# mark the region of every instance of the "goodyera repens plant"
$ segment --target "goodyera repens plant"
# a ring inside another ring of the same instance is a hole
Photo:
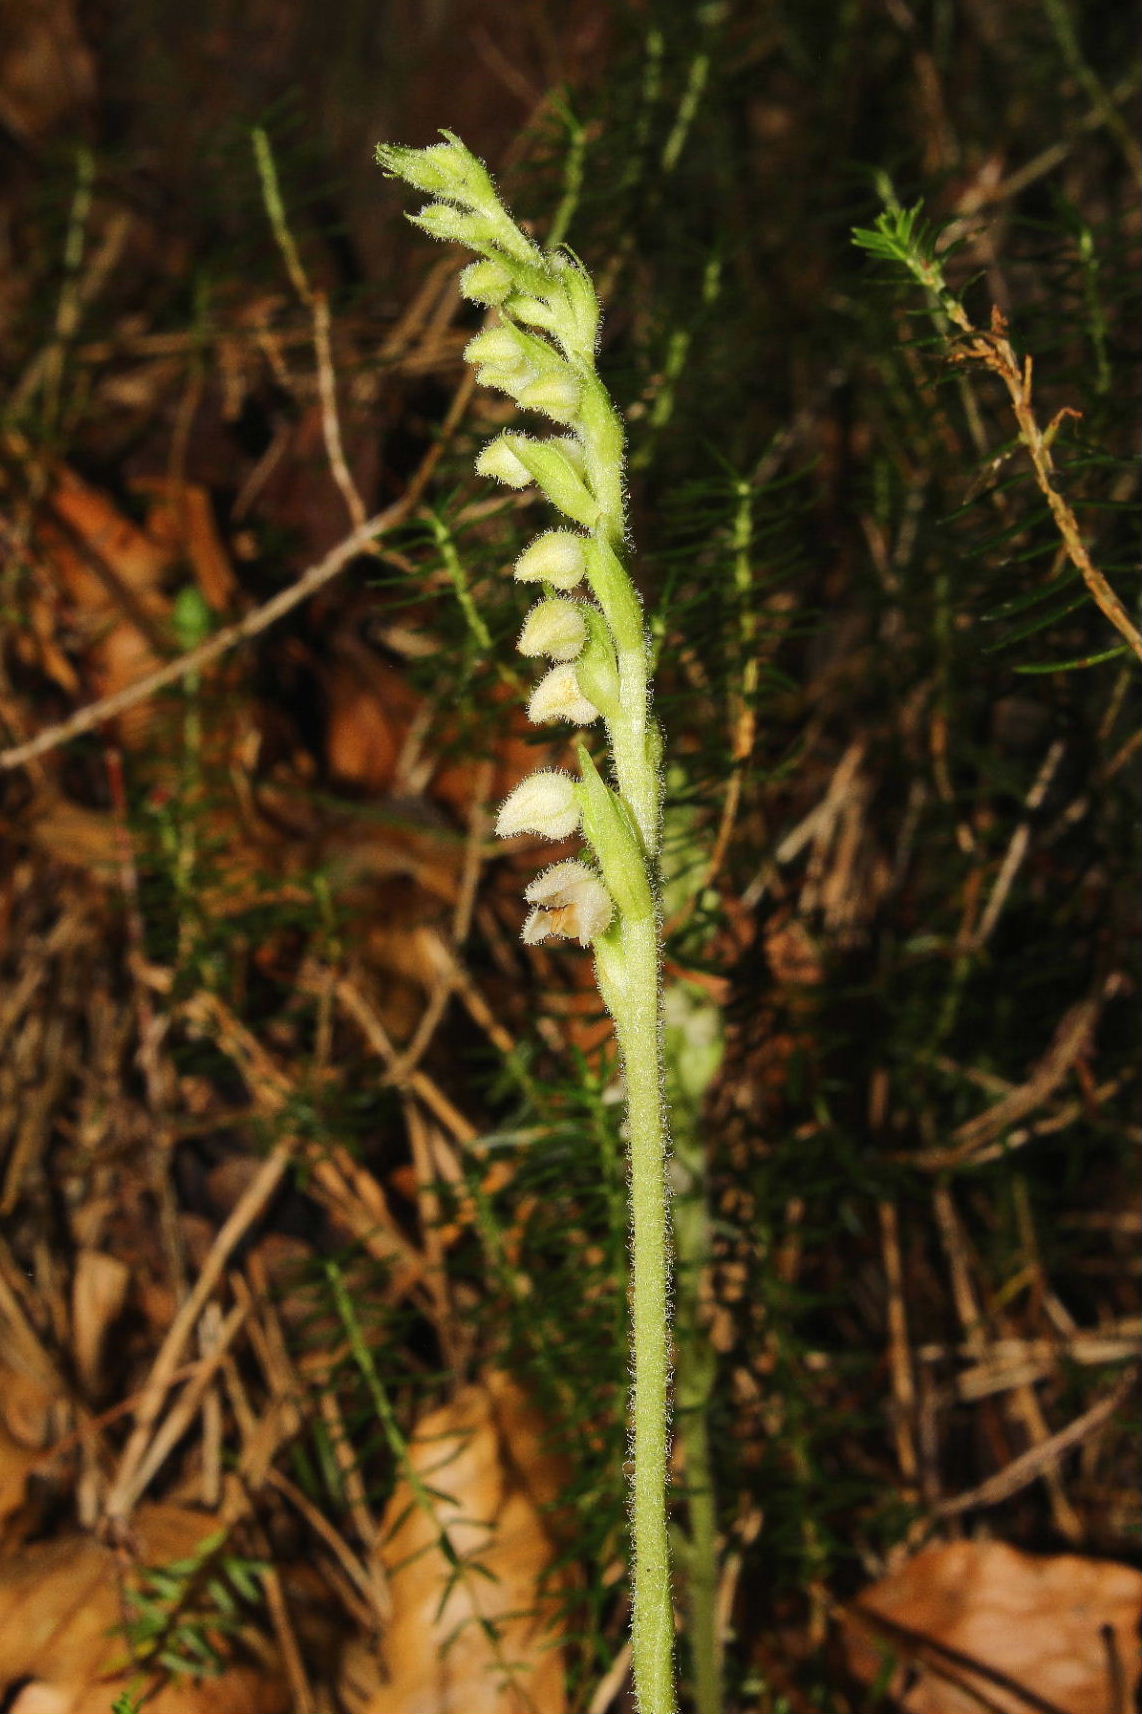
[[[657,882],[661,816],[660,739],[650,711],[649,652],[640,603],[624,565],[625,511],[623,430],[595,366],[600,310],[590,277],[566,249],[543,250],[522,231],[502,205],[484,166],[448,131],[444,142],[421,150],[381,145],[377,159],[385,169],[434,199],[411,220],[434,237],[464,245],[480,255],[459,277],[463,295],[488,309],[487,324],[464,351],[480,380],[557,425],[545,438],[508,429],[483,448],[476,471],[517,490],[535,484],[562,516],[558,526],[538,536],[516,561],[514,576],[542,590],[518,640],[521,651],[551,663],[532,694],[528,712],[535,723],[605,724],[616,786],[605,783],[583,743],[577,746],[580,776],[544,768],[523,781],[501,806],[496,831],[505,838],[526,832],[561,841],[582,830],[586,857],[559,862],[530,882],[523,939],[531,944],[556,935],[593,947],[600,992],[613,1017],[625,1074],[632,1210],[633,1464],[633,1669],[640,1714],[674,1714],[673,1627],[666,1522],[668,1371],[667,1283],[668,1265]]]

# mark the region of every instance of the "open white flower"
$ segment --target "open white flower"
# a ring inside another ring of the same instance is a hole
[[[577,940],[585,947],[609,928],[615,910],[610,895],[598,874],[582,862],[572,859],[555,865],[538,876],[525,890],[525,900],[534,907],[524,925],[522,937],[526,944],[535,944],[551,936]]]
[[[496,824],[497,835],[507,838],[525,832],[532,832],[553,839],[565,839],[579,827],[581,813],[574,780],[568,775],[556,770],[539,770],[526,778],[510,794],[501,807]]]
[[[598,719],[600,712],[596,705],[583,695],[578,683],[573,662],[552,667],[536,687],[528,704],[528,718],[536,724],[546,724],[565,719],[577,726],[586,726]]]

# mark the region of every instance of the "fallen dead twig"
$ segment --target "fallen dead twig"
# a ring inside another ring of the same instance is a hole
[[[955,1129],[952,1147],[927,1150],[904,1158],[929,1171],[939,1171],[966,1162],[986,1158],[981,1151],[1001,1137],[1002,1133],[1043,1105],[1056,1090],[1087,1049],[1105,1002],[1121,991],[1123,978],[1113,972],[1103,983],[1099,993],[1079,1001],[1064,1013],[1049,1047],[1024,1083],[1011,1090],[985,1111]]]
[[[226,1318],[208,1355],[200,1358],[182,1393],[131,1472],[129,1481],[116,1484],[116,1502],[122,1508],[117,1515],[127,1516],[197,1415],[225,1355],[247,1317],[249,1305],[237,1304]]]
[[[65,720],[21,744],[0,752],[0,769],[12,770],[95,728],[194,672],[202,671],[239,644],[258,635],[336,576],[352,558],[367,551],[375,537],[402,521],[409,511],[404,497],[347,537],[294,583],[232,625],[223,627],[205,642],[124,689],[80,709]]]
[[[381,1020],[358,984],[349,977],[341,977],[336,983],[336,996],[346,1012],[358,1026],[370,1047],[384,1060],[389,1069],[389,1080],[398,1088],[407,1087],[438,1117],[460,1144],[469,1144],[475,1141],[479,1134],[476,1128],[464,1117],[433,1080],[420,1070],[413,1070],[404,1081],[394,1073],[400,1057]]]
[[[1024,814],[1017,825],[982,916],[973,936],[972,950],[980,950],[985,945],[999,919],[1019,869],[1025,858],[1030,845],[1033,814],[1040,809],[1064,754],[1065,747],[1061,740],[1054,740],[1024,801]]]
[[[630,1641],[622,1645],[610,1667],[599,1682],[588,1706],[588,1714],[607,1714],[624,1687],[630,1674],[632,1653]]]
[[[1055,1471],[1063,1457],[1099,1430],[1135,1392],[1138,1376],[1136,1367],[1121,1378],[1113,1390],[1068,1425],[1011,1461],[1006,1467],[973,1488],[938,1503],[934,1514],[942,1518],[959,1515],[970,1510],[1000,1504],[1049,1471]]]
[[[954,1299],[969,1352],[981,1362],[986,1362],[989,1354],[989,1321],[978,1296],[973,1275],[979,1271],[949,1186],[937,1186],[933,1198],[937,1223],[950,1267]],[[1041,1451],[1052,1439],[1040,1400],[1030,1384],[1020,1381],[1002,1397],[1004,1414],[1032,1443],[1032,1451]],[[1081,1533],[1081,1522],[1059,1478],[1055,1460],[1048,1458],[1033,1473],[1043,1475],[1055,1527],[1066,1539],[1075,1540]]]
[[[312,1193],[353,1235],[367,1251],[392,1269],[391,1291],[399,1297],[423,1281],[424,1259],[402,1234],[378,1181],[354,1159],[342,1143],[294,1141],[289,1144],[290,1153],[310,1169]],[[295,1085],[219,997],[202,991],[182,1006],[181,1014],[197,1028],[212,1035],[248,1081],[261,1117],[272,1119],[279,1115],[296,1093]]]
[[[894,1201],[884,1199],[878,1205],[883,1263],[888,1294],[887,1317],[889,1340],[889,1362],[893,1394],[892,1427],[896,1445],[898,1467],[906,1484],[915,1484],[919,1469],[914,1432],[916,1392],[908,1325],[904,1267],[900,1241],[898,1211]]]
[[[330,312],[327,294],[312,287],[289,229],[269,139],[263,128],[257,127],[253,134],[254,149],[267,212],[292,285],[311,315],[326,452],[332,474],[345,502],[351,523],[358,529],[365,525],[366,509],[349,469],[345,455],[336,395],[336,378],[332,353]]]
[[[292,1140],[279,1143],[264,1161],[215,1238],[195,1285],[179,1310],[161,1346],[139,1398],[134,1425],[104,1505],[104,1516],[115,1525],[128,1518],[139,1492],[136,1481],[152,1441],[152,1431],[179,1366],[183,1351],[232,1253],[272,1197],[284,1175],[292,1155]]]
[[[367,1571],[342,1536],[325,1515],[292,1481],[276,1468],[271,1468],[267,1475],[267,1483],[289,1502],[329,1550],[353,1589],[355,1598],[350,1606],[365,1630],[379,1629],[378,1619],[382,1622],[390,1616],[391,1599],[386,1608],[378,1613],[377,1590]]]
[[[937,1684],[949,1687],[957,1697],[958,1703],[976,1707],[984,1714],[1008,1714],[1013,1702],[1031,1714],[1066,1714],[1064,1710],[1003,1672],[930,1636],[901,1624],[857,1602],[838,1610],[850,1624],[891,1646],[891,1656],[898,1663],[914,1668],[921,1663]]]
[[[407,1082],[428,1049],[455,987],[456,957],[467,938],[473,913],[477,888],[483,864],[489,820],[486,805],[492,786],[493,766],[486,762],[479,768],[458,894],[453,913],[451,949],[442,945],[442,958],[427,1005],[411,1040],[390,1069],[392,1080],[399,1085]]]

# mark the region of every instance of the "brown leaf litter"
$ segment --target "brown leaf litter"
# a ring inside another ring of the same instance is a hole
[[[1142,1680],[1142,1573],[1126,1564],[1066,1554],[1034,1556],[1000,1541],[964,1541],[928,1547],[864,1593],[844,1614],[844,1636],[849,1667],[863,1684],[884,1686],[906,1714],[1127,1714]]]

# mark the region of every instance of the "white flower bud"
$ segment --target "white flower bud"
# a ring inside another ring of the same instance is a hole
[[[542,412],[557,422],[570,424],[577,418],[580,402],[580,389],[572,377],[553,374],[528,383],[518,395],[519,403],[526,408]]]
[[[514,393],[520,379],[518,372],[488,365],[476,369],[475,377],[478,386]]]
[[[507,370],[524,370],[531,367],[519,336],[505,325],[484,330],[467,343],[463,353],[465,361],[473,365],[489,365]]]
[[[560,336],[565,339],[565,343],[584,357],[592,356],[598,342],[599,306],[592,282],[584,269],[567,259],[560,258],[566,265],[561,268],[563,286],[570,315],[570,327],[560,330]]]
[[[583,543],[584,538],[571,531],[557,530],[540,535],[524,552],[515,564],[514,577],[522,582],[541,581],[563,590],[574,588],[585,576],[586,562]]]
[[[599,717],[599,709],[583,695],[579,687],[573,664],[562,664],[551,669],[535,688],[528,706],[528,716],[536,725],[566,720],[578,726],[589,725]]]
[[[378,162],[387,170],[430,195],[438,195],[472,208],[497,202],[494,187],[485,168],[455,135],[443,131],[446,142],[421,149],[413,149],[394,145],[380,146],[377,151]]]
[[[467,212],[445,202],[435,202],[427,205],[419,214],[405,217],[433,237],[448,242],[456,242],[471,249],[482,250],[492,247],[500,236],[499,222],[481,212]]]
[[[497,258],[486,258],[468,265],[462,272],[459,279],[459,287],[462,295],[470,301],[486,305],[500,304],[512,293],[514,283],[511,273]]]
[[[573,437],[538,440],[527,435],[508,432],[503,437],[529,471],[537,484],[553,503],[574,521],[587,528],[593,527],[600,507],[582,473],[583,449]]]
[[[535,907],[525,923],[522,937],[526,944],[535,944],[550,936],[577,940],[585,947],[608,929],[614,914],[613,902],[598,874],[579,860],[570,860],[554,866],[536,878],[525,890],[525,899]]]
[[[476,372],[476,379],[479,385],[499,390],[518,401],[523,391],[534,377],[535,371],[528,369],[518,370],[489,365],[478,368]]]
[[[532,482],[532,475],[507,442],[505,437],[501,435],[484,447],[476,460],[475,467],[478,474],[501,482],[514,489],[522,489]]]
[[[577,603],[559,598],[550,598],[539,603],[529,613],[517,644],[519,651],[526,656],[546,656],[555,661],[572,661],[581,653],[587,641],[588,630],[583,608]]]
[[[505,307],[514,318],[530,326],[535,326],[550,330],[554,325],[554,317],[550,305],[541,298],[523,293],[517,293],[507,302]]]
[[[555,840],[569,837],[580,825],[580,810],[574,782],[570,775],[554,770],[541,770],[529,776],[515,788],[502,805],[496,823],[497,835],[507,838],[523,832],[535,833]]]

